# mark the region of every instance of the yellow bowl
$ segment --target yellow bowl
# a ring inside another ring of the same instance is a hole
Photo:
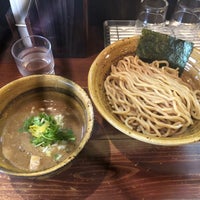
[[[37,100],[40,104],[40,101],[44,102],[47,97],[50,103],[54,100],[54,95],[58,99],[56,102],[60,101],[61,95],[63,99],[61,105],[72,106],[73,110],[73,114],[72,123],[79,123],[81,131],[77,131],[77,138],[76,144],[72,151],[63,161],[59,162],[55,165],[40,171],[29,171],[20,169],[15,166],[8,161],[4,156],[2,149],[3,144],[1,139],[0,148],[0,171],[7,174],[20,177],[39,178],[45,178],[56,174],[71,165],[71,161],[75,158],[84,147],[91,136],[94,121],[94,117],[92,104],[87,94],[80,86],[73,82],[67,79],[60,76],[52,75],[33,75],[25,77],[16,80],[6,85],[0,89],[0,111],[1,109],[0,121],[1,137],[3,133],[7,123],[8,125],[13,116],[23,107],[24,99],[29,99],[32,103],[32,96],[39,94],[39,99],[36,100],[36,105],[38,105]],[[49,108],[57,109],[58,114],[61,109],[64,107],[57,107],[57,103]],[[19,124],[20,118],[13,119]],[[68,115],[71,116],[71,112],[70,109]],[[79,122],[74,122],[74,119],[78,121]],[[11,111],[14,107],[14,109],[11,113]]]
[[[186,132],[180,135],[175,136],[171,137],[158,137],[146,135],[130,129],[119,120],[112,112],[107,100],[104,88],[104,81],[110,71],[111,64],[115,64],[121,59],[125,56],[133,54],[136,50],[140,37],[135,35],[134,37],[121,40],[114,43],[105,48],[96,58],[92,64],[88,76],[88,85],[89,91],[91,98],[100,114],[114,127],[123,133],[135,139],[148,143],[152,144],[168,146],[181,145],[196,142],[200,140],[200,121],[196,122],[195,124],[188,128]],[[182,77],[185,81],[186,80],[195,86],[195,87],[200,89],[200,80],[199,71],[197,68],[200,63],[200,53],[197,49],[193,49],[193,51],[188,62],[187,69],[184,70]]]

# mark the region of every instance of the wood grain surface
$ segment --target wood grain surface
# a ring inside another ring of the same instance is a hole
[[[95,109],[95,123],[92,137],[78,156],[62,173],[48,179],[38,180],[30,180],[10,177],[0,172],[0,200],[53,200],[68,199],[80,200],[84,199],[91,200],[112,199],[116,200],[131,199],[148,199],[199,199],[200,193],[200,144],[198,143],[183,146],[173,147],[166,147],[151,145],[132,139],[119,132],[105,121]],[[97,54],[84,58],[55,58],[56,68],[56,74],[65,77],[74,81],[83,87],[87,92],[87,76],[90,66]],[[21,77],[10,54],[10,49],[11,41],[0,55],[0,87],[1,87],[13,80]]]

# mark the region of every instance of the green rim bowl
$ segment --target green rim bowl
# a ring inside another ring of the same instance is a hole
[[[110,45],[103,50],[96,58],[92,64],[88,76],[88,85],[90,96],[94,104],[99,112],[103,117],[107,121],[114,127],[121,132],[132,138],[148,143],[157,145],[170,146],[181,145],[196,142],[200,140],[200,121],[196,122],[195,124],[188,128],[186,132],[178,136],[168,137],[161,137],[149,136],[130,129],[121,122],[112,112],[105,94],[104,85],[104,81],[108,74],[109,74],[111,65],[116,63],[125,56],[130,55],[135,53],[140,37],[141,36],[136,36],[120,40]],[[191,56],[193,58],[188,61],[192,67],[190,69],[183,72],[183,78],[193,83],[195,87],[200,88],[200,84],[198,70],[195,69],[200,63],[200,53],[197,49],[193,49]]]
[[[0,90],[0,110],[1,112],[15,99],[21,95],[29,91],[39,88],[45,89],[46,88],[52,88],[56,90],[60,90],[64,91],[64,94],[69,94],[79,101],[82,110],[84,121],[84,130],[82,134],[83,135],[77,146],[75,148],[65,160],[59,163],[53,167],[46,169],[42,171],[30,172],[25,172],[17,170],[12,166],[2,161],[4,160],[1,149],[0,151],[0,172],[10,175],[21,177],[37,178],[38,177],[43,178],[47,178],[50,176],[54,175],[63,170],[71,165],[71,161],[75,158],[84,147],[91,136],[94,120],[94,116],[92,103],[87,94],[80,86],[73,82],[63,77],[55,75],[32,75],[30,76],[23,77],[13,81],[4,86]],[[2,123],[2,112],[0,116],[0,129],[3,130],[4,123]]]

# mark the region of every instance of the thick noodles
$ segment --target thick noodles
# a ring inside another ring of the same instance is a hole
[[[185,131],[187,127],[193,124],[195,119],[200,120],[200,90],[193,91],[191,87],[186,83],[184,83],[178,74],[178,70],[170,68],[167,61],[155,61],[150,64],[143,62],[136,56],[128,56],[120,60],[116,66],[111,66],[111,73],[105,80],[104,85],[108,99],[114,113],[130,128],[139,132],[160,137],[164,137],[171,136],[175,134],[179,134]]]

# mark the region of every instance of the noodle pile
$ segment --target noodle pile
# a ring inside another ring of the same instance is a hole
[[[111,66],[111,73],[105,80],[104,85],[108,99],[113,111],[122,121],[125,125],[134,130],[144,134],[148,134],[160,137],[166,137],[182,133],[187,129],[187,127],[193,124],[195,119],[200,120],[200,90],[193,90],[188,84],[183,82],[181,78],[179,78],[178,71],[169,67],[168,61],[155,61],[150,64],[142,61],[136,56],[127,56],[118,62],[116,66]]]

